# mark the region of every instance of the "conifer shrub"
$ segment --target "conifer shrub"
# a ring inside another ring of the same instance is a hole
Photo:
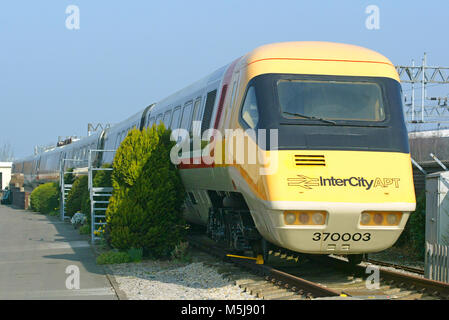
[[[416,201],[416,210],[410,214],[410,216],[404,230],[395,245],[395,247],[405,248],[409,250],[417,257],[424,258],[425,250],[425,230],[426,208],[426,196],[424,192],[417,196]]]
[[[135,129],[131,130],[117,151],[113,164],[112,182],[114,189],[106,214],[107,224],[105,238],[113,247],[122,250],[127,250],[131,248],[143,248],[144,255],[154,257],[169,257],[174,248],[183,238],[185,223],[182,216],[182,206],[184,198],[184,190],[177,168],[170,162],[170,150],[174,144],[170,139],[170,132],[162,124],[140,131]]]
[[[87,217],[90,212],[84,212],[81,210],[86,209],[85,205],[86,199],[89,199],[88,184],[88,176],[84,175],[77,177],[73,183],[72,187],[67,196],[66,209],[66,216],[72,217],[76,212],[80,212],[85,213]]]
[[[59,211],[59,201],[60,189],[58,183],[50,182],[51,183],[46,183],[39,186],[33,190],[30,196],[30,207],[33,211],[38,212],[45,214],[48,214],[55,211]]]
[[[72,168],[68,168],[66,172],[68,173],[64,174],[64,184],[73,184],[75,180],[75,175],[73,173],[74,169]]]

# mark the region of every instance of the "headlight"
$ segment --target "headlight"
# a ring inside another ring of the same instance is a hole
[[[319,212],[312,214],[312,219],[314,223],[315,224],[320,225],[324,224],[324,214],[323,214]]]
[[[399,221],[398,216],[397,214],[388,214],[387,217],[387,223],[390,225],[397,225]]]
[[[284,211],[284,220],[287,225],[295,224],[296,225],[324,225],[326,221],[327,213],[326,211],[305,211],[300,210],[296,211]]]
[[[299,220],[301,224],[307,224],[309,220],[309,215],[306,213],[301,213],[299,216]]]
[[[286,224],[294,224],[296,220],[296,215],[293,213],[289,213],[285,214],[285,220]]]
[[[377,213],[375,214],[373,219],[375,224],[380,225],[382,224],[383,220],[383,215],[381,213]]]
[[[373,211],[366,211],[361,214],[360,225],[377,226],[395,226],[399,225],[403,212],[393,212]]]
[[[362,213],[361,220],[361,224],[365,225],[369,224],[369,223],[371,219],[371,218],[370,214],[366,213]]]

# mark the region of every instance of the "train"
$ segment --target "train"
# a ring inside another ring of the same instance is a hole
[[[21,176],[26,186],[33,189],[37,184],[59,179],[59,167],[62,159],[75,159],[74,168],[84,166],[89,149],[117,149],[131,128],[143,129],[162,122],[170,130],[187,132],[187,137],[198,138],[201,142],[189,144],[190,150],[180,152],[177,166],[186,191],[184,215],[187,222],[204,226],[208,236],[236,251],[252,250],[267,257],[267,251],[273,246],[304,254],[345,254],[350,261],[359,262],[363,254],[381,251],[392,246],[398,239],[416,205],[408,137],[404,119],[400,79],[394,65],[384,56],[370,49],[350,44],[313,41],[296,41],[263,45],[240,57],[198,81],[156,103],[150,105],[122,122],[84,138],[14,162],[13,174]],[[103,153],[98,160],[99,164],[112,163],[114,154]],[[243,137],[244,148],[233,152],[238,144],[239,135]]]

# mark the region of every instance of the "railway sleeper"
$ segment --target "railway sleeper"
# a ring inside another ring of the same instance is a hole
[[[255,277],[253,278],[247,278],[235,280],[234,284],[240,287],[243,287],[247,285],[258,283],[265,283],[265,281],[261,280],[260,281],[260,277]]]
[[[259,283],[251,284],[243,286],[243,289],[244,287],[246,291],[256,290],[273,287],[274,286],[270,283],[267,283],[265,280],[263,283]]]
[[[281,291],[279,292],[275,292],[271,294],[265,294],[260,298],[263,298],[265,300],[280,299],[282,300],[288,297],[297,295],[296,293],[289,291]]]
[[[270,286],[262,287],[251,289],[250,292],[253,295],[257,296],[260,294],[264,293],[266,294],[270,292],[274,292],[280,290],[278,287],[272,285]],[[284,290],[286,289],[281,289]]]

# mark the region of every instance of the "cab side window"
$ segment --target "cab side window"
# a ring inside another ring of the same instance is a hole
[[[258,124],[259,120],[259,116],[256,97],[255,90],[253,86],[251,86],[248,90],[246,96],[244,104],[242,108],[241,114],[242,118],[247,125],[252,129],[256,128]]]

